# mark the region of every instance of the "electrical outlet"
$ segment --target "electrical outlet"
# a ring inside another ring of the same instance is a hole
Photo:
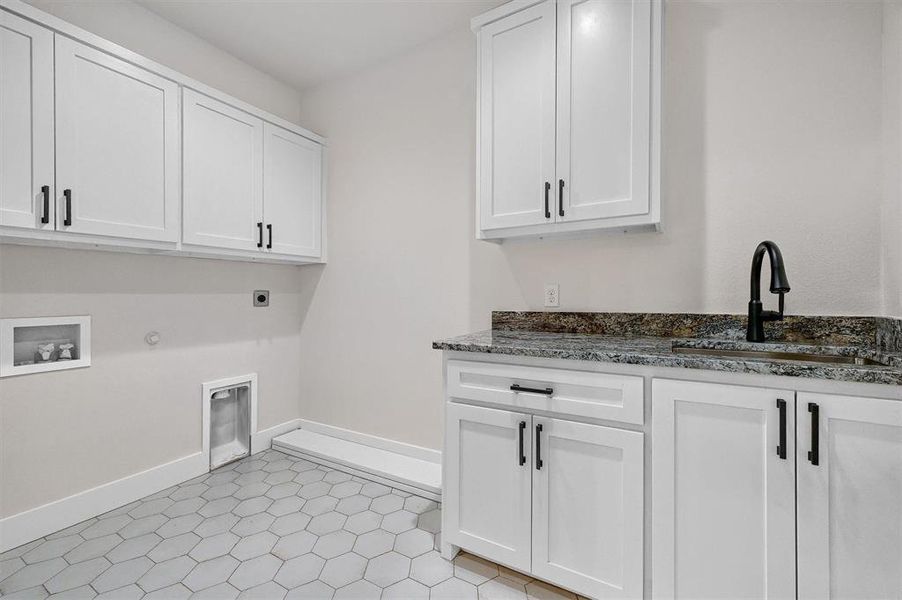
[[[559,296],[559,284],[545,284],[544,289],[544,307],[560,307]]]
[[[269,290],[254,290],[254,307],[265,307],[269,306]]]

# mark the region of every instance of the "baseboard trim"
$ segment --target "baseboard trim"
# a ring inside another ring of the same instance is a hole
[[[0,553],[71,526],[198,476],[209,472],[209,457],[201,451],[146,470],[4,518],[0,519]],[[293,419],[253,434],[251,438],[251,454],[270,449],[272,438],[299,428],[299,419]]]
[[[269,449],[272,445],[272,439],[281,435],[299,428],[302,419],[294,419],[255,433],[251,437],[251,455]]]
[[[0,553],[76,524],[200,475],[208,471],[208,464],[201,452],[193,454],[58,500],[5,518],[0,519]]]
[[[414,445],[377,436],[305,419],[298,419],[296,428],[307,429],[314,432],[358,443],[433,463],[442,464],[442,455],[441,451]]]
[[[429,490],[403,482],[393,478],[383,476],[371,470],[360,469],[348,464],[330,460],[319,455],[312,454],[295,449],[280,445],[273,445],[275,450],[318,464],[372,481],[438,502],[442,501],[441,493],[433,490]]]

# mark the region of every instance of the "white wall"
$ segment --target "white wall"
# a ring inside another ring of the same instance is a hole
[[[300,371],[299,330],[313,286],[302,286],[298,267],[0,245],[0,317],[87,314],[93,317],[93,365],[87,369],[18,377],[0,380],[0,517],[11,515],[197,452],[201,450],[201,384],[206,381],[256,371],[259,375],[259,429],[264,429],[297,418]],[[298,97],[294,91],[129,2],[40,2],[34,3],[71,22],[297,123]],[[252,290],[271,289],[271,307],[252,308]],[[146,332],[160,331],[162,342],[152,349],[143,342]]]
[[[895,0],[886,0],[884,4],[883,27],[883,80],[884,84],[883,111],[884,158],[883,163],[883,211],[882,215],[883,261],[882,286],[884,294],[884,314],[902,318],[902,237],[899,233],[899,224],[902,220],[902,177],[899,172],[902,167],[902,2]]]
[[[882,5],[851,0],[844,2],[667,2],[666,7],[662,199],[664,234],[616,234],[572,241],[531,241],[495,245],[474,240],[475,37],[466,29],[355,77],[314,90],[302,97],[301,118],[330,139],[329,262],[302,328],[303,417],[434,448],[441,447],[441,368],[439,352],[429,350],[431,339],[487,327],[491,309],[540,309],[544,282],[559,282],[563,310],[744,312],[748,299],[748,274],[752,251],[761,239],[773,239],[782,247],[792,288],[786,308],[794,314],[880,314],[884,301],[881,289],[881,203]]]

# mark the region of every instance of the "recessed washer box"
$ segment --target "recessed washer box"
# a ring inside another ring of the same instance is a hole
[[[91,366],[91,316],[67,316],[62,317],[0,318],[0,377],[4,377],[86,367]]]

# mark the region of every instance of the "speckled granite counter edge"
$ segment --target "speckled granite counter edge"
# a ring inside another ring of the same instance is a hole
[[[492,329],[499,331],[528,331],[558,333],[574,333],[621,336],[684,338],[710,338],[740,340],[745,338],[746,316],[736,314],[586,312],[494,311],[492,315]],[[902,352],[902,320],[885,317],[855,316],[799,316],[789,315],[782,321],[765,323],[767,340],[802,344],[867,347],[889,352]]]
[[[894,385],[902,385],[902,369],[890,366],[837,365],[775,360],[728,358],[671,354],[663,351],[644,351],[618,347],[618,341],[573,347],[550,340],[546,343],[535,337],[543,334],[535,332],[508,332],[512,336],[524,335],[530,338],[520,345],[506,336],[504,342],[494,343],[491,330],[449,339],[434,341],[432,347],[439,350],[461,352],[599,362],[659,367],[708,370],[724,372],[796,377],[849,382]]]

